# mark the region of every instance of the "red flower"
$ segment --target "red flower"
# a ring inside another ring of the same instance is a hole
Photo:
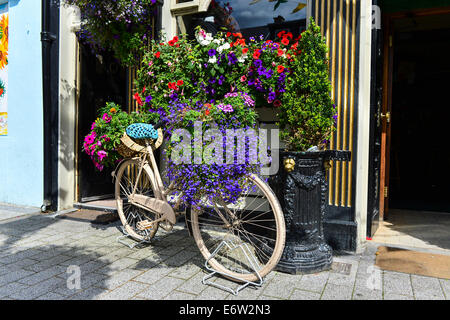
[[[175,37],[171,40],[175,43],[177,43],[179,40],[178,36],[173,36]]]
[[[249,49],[247,48],[245,48],[242,50],[242,54],[245,55],[248,53]]]
[[[284,50],[280,49],[278,49],[277,53],[279,57],[284,55]]]
[[[253,57],[255,59],[259,59],[259,58],[261,54],[260,50],[258,49],[254,52]]]
[[[206,110],[205,112],[205,116],[206,114],[207,116],[210,114],[210,110]]]
[[[169,83],[168,85],[169,89],[174,90],[178,90],[178,87],[176,82],[169,82]]]
[[[231,36],[231,32],[227,32],[226,37],[230,37]]]
[[[180,86],[184,85],[184,81],[182,80],[178,80],[177,85]]]
[[[277,34],[278,38],[282,38],[283,36],[286,32],[287,31],[282,30],[284,31],[282,31]]]
[[[278,73],[282,73],[285,69],[285,67],[281,65],[279,67],[278,65],[277,71]]]
[[[285,34],[284,37],[289,38],[292,40],[293,38],[293,34],[290,32],[289,32]]]
[[[139,93],[135,93],[133,97],[137,102],[139,106],[143,105],[143,102],[140,96],[139,97]]]
[[[157,58],[160,58],[161,52],[159,52],[159,51],[155,53],[155,57]]]
[[[287,39],[286,37],[282,39],[281,42],[282,44],[286,46],[289,45],[289,39]]]
[[[277,108],[281,106],[281,104],[282,104],[280,100],[276,99],[278,100],[275,100],[273,104],[275,108],[276,107]]]

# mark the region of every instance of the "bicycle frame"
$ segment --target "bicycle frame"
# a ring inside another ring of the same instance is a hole
[[[132,204],[145,210],[150,211],[160,217],[153,221],[148,226],[142,225],[142,229],[151,228],[153,224],[161,222],[167,222],[172,225],[176,223],[176,215],[174,210],[167,200],[167,195],[154,155],[152,146],[146,141],[146,153],[140,156],[139,167],[138,173],[135,184],[133,187],[133,192],[128,197],[128,201]],[[150,181],[154,189],[155,197],[149,197],[136,193],[140,177],[142,175],[142,171],[145,170],[145,165],[150,167],[146,169],[149,171]]]

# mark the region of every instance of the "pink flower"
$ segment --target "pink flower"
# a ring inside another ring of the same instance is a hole
[[[87,144],[91,144],[95,141],[96,135],[96,134],[94,131],[92,134],[85,137],[85,141]]]
[[[98,157],[100,162],[102,162],[104,158],[108,157],[107,156],[107,155],[106,151],[102,151],[104,150],[97,152]]]
[[[106,123],[107,123],[111,122],[112,118],[106,113],[105,113],[102,118]]]
[[[93,161],[95,166],[99,171],[103,171],[104,167],[104,166],[98,163],[94,160]]]
[[[96,124],[97,123],[93,122],[91,127],[91,131],[95,129],[96,128]]]
[[[247,81],[247,77],[244,75],[243,75],[240,80],[242,82],[246,82]]]
[[[111,139],[105,135],[104,134],[101,138],[105,140],[105,142],[109,142]]]

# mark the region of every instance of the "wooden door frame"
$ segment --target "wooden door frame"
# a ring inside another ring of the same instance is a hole
[[[411,17],[419,17],[446,14],[450,14],[450,6],[445,7],[440,7],[405,11],[386,14],[383,14],[384,38],[383,86],[383,95],[382,114],[392,113],[392,85],[394,54],[394,32],[393,22],[396,20]],[[380,220],[386,219],[389,209],[389,198],[385,193],[385,187],[389,185],[390,163],[391,124],[386,121],[386,118],[383,118],[382,128],[381,147],[380,174]]]

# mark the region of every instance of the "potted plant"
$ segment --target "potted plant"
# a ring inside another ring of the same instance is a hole
[[[350,153],[325,150],[334,131],[337,120],[336,106],[330,96],[331,88],[326,44],[319,29],[312,18],[309,26],[302,34],[298,42],[294,43],[288,52],[291,56],[289,68],[290,70],[281,104],[277,110],[281,133],[281,137],[285,144],[285,150],[280,153],[280,170],[278,174],[271,178],[271,184],[281,203],[285,217],[287,232],[286,247],[282,258],[278,266],[279,270],[295,274],[300,273],[314,273],[332,268],[332,249],[324,240],[323,228],[322,224],[326,208],[327,195],[326,168],[328,160],[347,160]]]

